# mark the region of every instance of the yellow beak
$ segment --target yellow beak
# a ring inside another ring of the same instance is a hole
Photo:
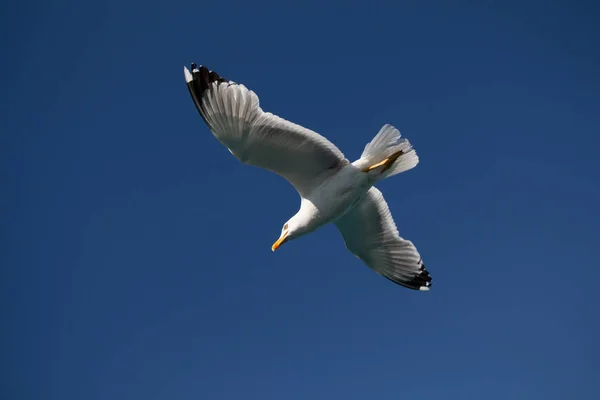
[[[278,249],[285,241],[287,237],[288,233],[286,232],[273,244],[271,249],[274,251]]]

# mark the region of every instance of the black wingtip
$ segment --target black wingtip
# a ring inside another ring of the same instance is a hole
[[[211,71],[203,65],[198,66],[195,62],[190,63],[191,72],[185,68],[186,81],[189,92],[195,104],[197,109],[206,123],[208,123],[205,117],[202,102],[205,92],[211,88],[211,84],[215,82],[219,84],[227,81],[227,80],[214,71]]]
[[[215,71],[211,71],[206,67],[202,65],[198,66],[196,63],[192,62],[190,65],[191,69],[191,73],[192,79],[188,82],[188,86],[190,90],[197,99],[201,99],[205,92],[210,86],[214,82],[222,83],[228,81],[222,77]]]
[[[416,276],[409,280],[408,281],[394,278],[390,276],[382,275],[389,280],[397,284],[413,290],[426,291],[430,290],[432,285],[432,278],[428,271],[426,270],[424,265],[421,260],[419,271]]]

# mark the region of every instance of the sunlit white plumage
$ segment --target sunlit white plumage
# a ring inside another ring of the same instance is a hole
[[[184,75],[191,95],[200,114],[216,138],[240,161],[275,172],[290,182],[301,196],[301,209],[282,227],[281,236],[271,249],[276,250],[281,244],[311,232],[330,222],[334,222],[342,234],[348,249],[372,269],[396,283],[412,289],[428,290],[431,285],[431,278],[425,268],[418,252],[412,243],[401,238],[381,192],[373,186],[378,180],[409,170],[418,164],[418,157],[407,139],[401,138],[399,131],[390,125],[384,125],[376,136],[365,148],[360,158],[351,164],[335,145],[317,133],[262,110],[257,95],[243,85],[228,81],[204,67],[192,64],[192,72],[184,67]]]

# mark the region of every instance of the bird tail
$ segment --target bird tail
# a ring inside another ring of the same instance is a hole
[[[376,175],[380,179],[392,176],[409,170],[415,167],[418,163],[419,159],[415,151],[409,141],[405,138],[401,138],[401,134],[397,129],[387,123],[380,130],[373,140],[366,145],[360,159],[353,163],[365,172]]]

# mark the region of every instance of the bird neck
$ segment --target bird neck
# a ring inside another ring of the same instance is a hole
[[[310,232],[316,228],[319,224],[319,217],[320,213],[318,209],[311,201],[306,199],[302,199],[301,206],[297,213],[293,217],[296,223],[298,230],[302,231],[303,234]]]

